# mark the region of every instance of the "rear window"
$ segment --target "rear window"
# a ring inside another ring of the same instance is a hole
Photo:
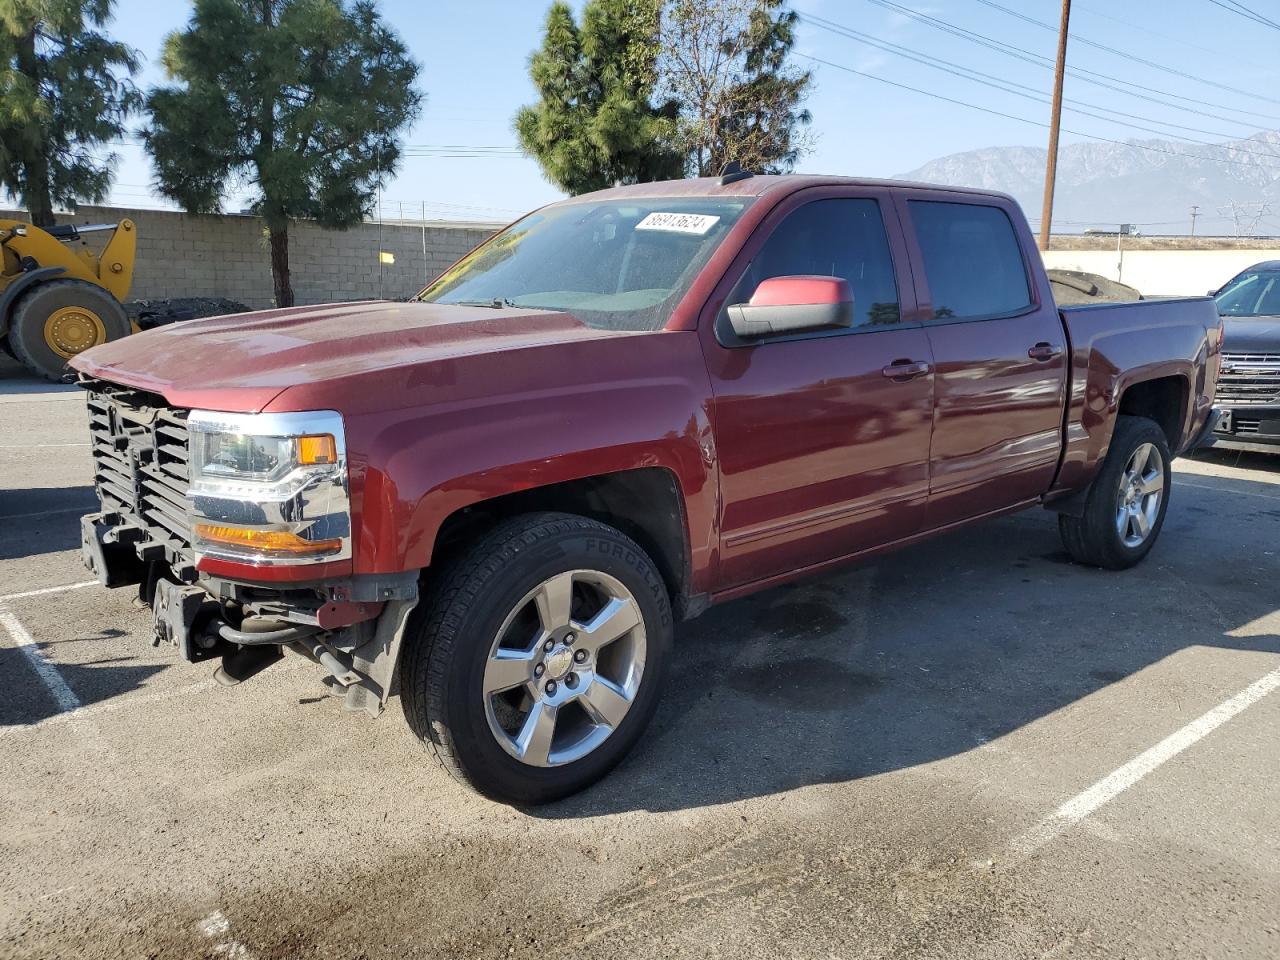
[[[911,200],[909,206],[923,259],[936,320],[993,318],[1021,313],[1032,304],[1025,266],[1012,224],[1003,210],[994,206],[948,202]]]

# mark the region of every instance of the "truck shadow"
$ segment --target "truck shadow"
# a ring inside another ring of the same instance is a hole
[[[679,629],[662,704],[652,729],[618,770],[586,793],[527,813],[551,819],[634,810],[668,811],[724,803],[815,784],[847,781],[937,761],[980,747],[1194,645],[1280,653],[1276,630],[1239,629],[1276,611],[1280,509],[1261,516],[1271,501],[1239,494],[1236,480],[1196,475],[1194,488],[1175,489],[1162,539],[1144,565],[1120,574],[1073,565],[1062,550],[1053,516],[1037,512],[1006,518],[891,555],[871,565],[719,607]]]
[[[153,663],[133,663],[133,656],[104,658],[80,663],[58,662],[56,668],[59,680],[74,696],[80,707],[105,701],[143,686],[166,667]],[[0,698],[0,729],[10,726],[28,726],[63,713],[65,707],[56,700],[37,673],[34,665],[21,650],[0,646],[0,675],[5,681],[5,695]],[[99,637],[80,637],[76,640],[97,640]],[[41,643],[38,648],[45,650],[49,645]]]
[[[0,490],[0,560],[12,560],[75,549],[80,547],[80,517],[98,509],[98,501],[91,485],[70,487]]]

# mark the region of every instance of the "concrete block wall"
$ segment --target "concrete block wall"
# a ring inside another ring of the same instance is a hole
[[[228,297],[256,309],[273,306],[273,290],[265,228],[259,217],[236,215],[201,216],[168,211],[82,206],[73,217],[59,217],[59,223],[110,223],[128,217],[138,225],[138,255],[130,299],[185,297]],[[498,228],[497,224],[430,223],[365,223],[345,231],[325,230],[310,222],[298,221],[289,230],[291,273],[297,304],[411,296]],[[0,210],[0,219],[26,219],[25,213]],[[380,264],[379,250],[394,254],[395,264]]]
[[[1280,259],[1280,249],[1124,250],[1121,256],[1113,250],[1051,250],[1041,254],[1047,267],[1088,272],[1115,279],[1134,287],[1146,296],[1203,296],[1208,290],[1219,288],[1241,271],[1259,262]]]

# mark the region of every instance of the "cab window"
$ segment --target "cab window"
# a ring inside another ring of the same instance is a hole
[[[845,278],[854,295],[854,328],[893,325],[900,321],[899,297],[888,237],[877,200],[836,198],[812,201],[794,210],[778,224],[735,285],[726,303],[746,303],[763,280],[783,276],[813,275]],[[727,332],[728,320],[724,310],[718,330]]]
[[[1033,304],[1025,265],[1013,227],[1006,213],[998,207],[965,203],[910,200],[908,204],[923,262],[936,320],[969,320],[1011,316],[1026,310]]]

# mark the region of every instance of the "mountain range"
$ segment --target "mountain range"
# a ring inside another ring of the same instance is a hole
[[[1090,227],[1115,230],[1120,223],[1134,223],[1143,234],[1185,234],[1191,231],[1191,206],[1199,206],[1196,233],[1227,235],[1280,235],[1280,130],[1270,130],[1239,140],[1206,145],[1160,139],[1071,143],[1060,148],[1053,220],[1056,233],[1078,233]],[[1043,147],[1010,146],[985,148],[942,157],[901,175],[901,179],[993,189],[1013,194],[1038,227],[1047,153]]]

